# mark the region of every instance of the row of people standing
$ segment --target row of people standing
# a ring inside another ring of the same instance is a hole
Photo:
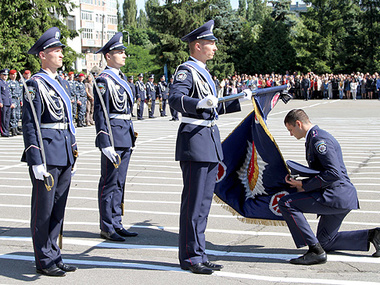
[[[331,99],[335,98],[344,99],[371,99],[380,98],[380,78],[376,73],[372,75],[368,74],[364,75],[359,73],[347,75],[340,74],[338,75],[329,74],[317,75],[311,73],[309,74],[304,74],[293,77],[289,80],[292,92],[297,99],[302,99],[306,100],[313,99]]]
[[[85,74],[81,73],[77,76],[76,80],[74,80],[74,72],[69,72],[67,81],[70,87],[70,91],[72,110],[73,116],[77,123],[77,127],[80,127],[94,125],[93,115],[94,109],[94,105],[93,88],[92,77],[88,76],[85,82]]]
[[[17,80],[17,71],[14,69],[11,70],[7,69],[2,69],[0,72],[0,104],[1,136],[4,137],[9,137],[18,135],[22,134],[21,130],[21,126],[19,126],[19,122],[21,118],[22,94],[22,85],[21,80]],[[24,79],[27,80],[29,79],[31,74],[29,70],[25,70],[23,74]]]
[[[137,120],[144,120],[143,116],[144,110],[144,104],[146,104],[148,109],[148,118],[156,118],[154,117],[156,103],[158,100],[159,107],[160,117],[166,117],[167,115],[166,111],[168,103],[169,91],[173,83],[173,77],[170,78],[170,82],[168,84],[166,81],[165,75],[161,75],[158,83],[156,85],[154,82],[154,75],[152,74],[149,76],[148,81],[144,84],[144,76],[141,72],[138,76],[138,80],[134,83],[133,80],[133,76],[128,76],[128,82],[134,95],[135,101],[137,105]],[[170,108],[171,114],[172,116],[171,120],[178,120],[178,113],[174,109]]]

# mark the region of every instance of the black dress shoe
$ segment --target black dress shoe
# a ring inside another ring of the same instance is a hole
[[[49,276],[58,277],[62,277],[66,275],[66,272],[58,268],[55,264],[50,267],[46,269],[36,269],[36,272],[40,274]]]
[[[144,118],[138,118],[138,120],[144,120]]]
[[[61,261],[55,265],[57,266],[57,267],[62,270],[66,272],[73,272],[77,270],[77,267],[75,266],[66,264]]]
[[[368,240],[373,243],[374,246],[376,250],[377,251],[373,254],[371,255],[374,257],[380,257],[380,228],[376,228],[369,231],[369,236]]]
[[[207,267],[203,264],[201,263],[197,263],[199,264],[195,264],[188,267],[180,267],[184,270],[189,270],[194,273],[197,274],[205,274],[209,275],[213,273],[214,271],[211,269]]]
[[[306,265],[321,264],[326,263],[327,259],[327,256],[325,252],[324,252],[320,254],[313,253],[315,252],[308,251],[307,253],[303,255],[298,258],[292,259],[291,258],[290,263],[298,265]]]
[[[124,237],[131,237],[139,235],[137,234],[139,233],[129,231],[123,228],[119,228],[121,229],[116,229],[116,233],[121,236]]]
[[[224,266],[223,265],[219,265],[214,263],[212,263],[209,261],[205,262],[204,261],[203,265],[210,269],[217,271],[218,271],[224,268]]]
[[[115,232],[111,233],[103,231],[101,231],[100,236],[105,239],[113,241],[117,241],[121,242],[125,241],[125,239]]]

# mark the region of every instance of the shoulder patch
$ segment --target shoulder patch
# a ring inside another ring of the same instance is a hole
[[[327,145],[325,141],[323,140],[319,140],[321,141],[317,141],[314,145],[318,153],[322,154],[326,154],[327,152]]]
[[[179,71],[176,76],[176,80],[179,81],[184,81],[187,77],[187,71]]]
[[[32,86],[28,86],[28,91],[30,95],[32,101],[34,100],[36,92],[36,88]],[[25,92],[24,94],[24,99],[29,102],[28,97]]]
[[[102,83],[101,82],[97,83],[97,84],[102,95],[104,95],[104,94],[106,91],[106,87],[105,83]]]

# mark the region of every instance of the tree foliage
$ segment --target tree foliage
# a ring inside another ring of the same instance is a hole
[[[123,29],[133,28],[137,26],[137,7],[136,0],[124,0],[123,7]]]
[[[36,0],[32,1],[26,0],[16,0],[8,1],[2,1],[0,8],[0,13],[1,17],[0,26],[0,68],[13,68],[18,70],[29,69],[33,72],[37,71],[40,67],[39,60],[34,56],[26,53],[39,37],[49,28],[55,26],[60,28],[62,36],[61,42],[66,43],[66,38],[72,38],[77,36],[77,32],[68,30],[65,24],[57,17],[66,18],[69,12],[74,6],[70,0]],[[64,65],[67,69],[71,67],[77,55],[69,46],[64,49]]]

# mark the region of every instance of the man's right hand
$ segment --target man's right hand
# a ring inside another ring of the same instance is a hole
[[[211,95],[209,95],[199,101],[196,108],[199,109],[207,109],[216,108],[218,105],[218,100],[215,96]]]
[[[49,174],[46,170],[45,166],[42,164],[40,165],[33,165],[32,168],[35,178],[39,180],[44,180],[44,177],[48,177],[49,175]]]
[[[115,164],[118,163],[117,154],[114,148],[115,147],[110,146],[109,147],[103,148],[101,150],[106,157],[113,163]]]

